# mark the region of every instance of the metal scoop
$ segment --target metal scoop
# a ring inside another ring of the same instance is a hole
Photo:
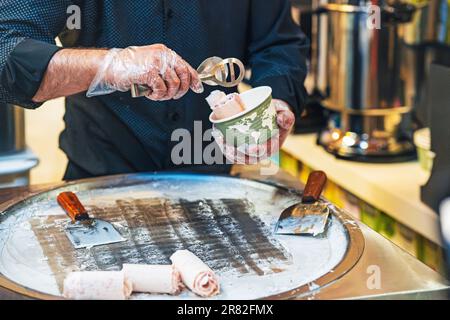
[[[326,174],[321,171],[314,171],[309,176],[304,191],[301,203],[293,205],[283,211],[277,223],[275,230],[276,234],[310,234],[314,236],[322,234],[325,230],[326,225],[330,212],[328,206],[324,203],[319,202],[321,194],[323,190],[327,180]]]
[[[68,224],[65,230],[67,236],[76,249],[96,246],[126,241],[112,225],[111,223],[95,218],[91,218],[75,194],[71,192],[64,192],[58,195],[57,200],[58,203],[72,220],[72,222]]]
[[[231,58],[223,59],[219,57],[210,57],[200,64],[200,65],[197,69],[198,74],[201,81],[211,86],[233,87],[238,85],[243,79],[245,75],[245,68],[243,63],[238,58]],[[145,96],[151,93],[151,88],[145,85],[136,84],[131,87],[131,96],[134,98]]]

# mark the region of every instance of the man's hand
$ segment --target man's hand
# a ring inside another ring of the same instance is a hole
[[[139,47],[131,47],[124,49],[112,49],[105,58],[90,86],[88,92],[88,96],[102,95],[117,91],[129,91],[133,84],[139,84],[148,86],[151,89],[146,98],[159,101],[163,100],[178,99],[185,95],[190,88],[195,92],[199,93],[203,92],[203,86],[199,78],[197,73],[191,66],[172,50],[161,44]]]
[[[151,90],[147,97],[153,100],[161,100],[178,99],[185,95],[190,88],[197,93],[203,92],[203,86],[196,71],[176,53],[162,44],[156,44],[148,46],[106,50],[102,49],[62,49],[55,54],[49,64],[39,89],[33,98],[33,102],[42,102],[59,97],[68,96],[88,90],[88,95],[98,95],[111,93],[115,91],[128,91],[134,83],[148,86]]]
[[[265,143],[260,145],[256,145],[246,146],[242,149],[237,149],[236,147],[226,144],[224,141],[223,135],[217,130],[213,130],[213,135],[223,153],[228,160],[235,164],[255,164],[266,159],[277,152],[278,152],[294,126],[295,120],[295,116],[288,104],[281,100],[274,99],[272,103],[277,113],[277,122],[279,129],[278,133]]]

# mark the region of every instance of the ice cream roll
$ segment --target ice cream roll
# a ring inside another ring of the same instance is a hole
[[[212,91],[210,95],[206,98],[207,102],[212,110],[224,99],[226,98],[226,94],[223,92],[219,90],[214,90],[216,91]]]
[[[211,93],[207,100],[213,111],[214,117],[217,121],[218,120],[229,118],[235,115],[240,113],[245,110],[245,106],[240,97],[238,93],[234,93],[227,95],[220,91],[215,90]]]
[[[181,280],[181,275],[175,267],[171,265],[150,265],[128,264],[123,264],[123,271],[127,280],[131,281],[133,288],[133,292],[169,294],[173,295],[178,294],[182,291],[184,287]]]
[[[68,275],[64,281],[63,296],[68,299],[81,300],[125,300],[132,294],[132,285],[130,281],[126,279],[123,272],[119,271],[87,271],[85,272],[73,272]]]
[[[186,250],[178,250],[170,258],[173,264],[180,272],[183,283],[194,293],[202,297],[211,297],[220,293],[220,289],[219,280],[212,270],[200,259],[190,251]]]

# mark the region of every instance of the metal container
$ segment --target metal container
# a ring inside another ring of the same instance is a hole
[[[444,65],[450,65],[450,1],[446,0],[403,0],[414,5],[416,10],[410,23],[402,24],[399,29],[399,34],[404,44],[404,48],[402,54],[402,68],[401,73],[405,81],[405,92],[407,100],[414,106],[414,113],[421,126],[425,127],[429,126],[428,112],[428,107],[426,99],[426,84],[429,77],[431,62],[437,62]]]
[[[0,156],[0,189],[5,188],[24,186],[28,185],[30,181],[30,173],[31,169],[38,165],[38,160],[36,156],[29,150],[24,151],[20,152],[9,155]]]
[[[402,55],[402,45],[398,27],[411,20],[414,9],[397,1],[336,0],[332,1],[317,1],[315,6],[318,13],[315,18],[315,29],[313,43],[313,58],[312,69],[315,74],[315,85],[323,100],[321,102],[326,108],[338,114],[332,117],[328,130],[318,140],[329,151],[343,157],[367,161],[385,161],[405,160],[415,156],[414,146],[412,140],[411,112],[412,108],[405,95],[405,81],[401,75]],[[378,5],[380,16],[374,15],[375,11],[368,9],[371,4]]]
[[[416,9],[414,14],[410,23],[403,24],[400,29],[400,35],[404,42],[409,45],[440,45],[450,47],[450,26],[449,22],[450,18],[450,2],[447,0],[402,0],[415,6]]]
[[[10,187],[24,186],[29,184],[30,170],[38,164],[38,160],[34,154],[26,148],[25,135],[25,129],[24,110],[22,108],[8,104],[0,104],[0,189]]]
[[[24,151],[26,147],[25,140],[25,132],[24,109],[8,104],[0,104],[0,156],[4,155],[8,155]]]

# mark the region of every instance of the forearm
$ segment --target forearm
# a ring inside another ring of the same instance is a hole
[[[60,97],[68,96],[85,91],[88,89],[108,51],[103,49],[64,49],[57,52],[50,61],[43,79],[38,90],[32,100],[35,102],[41,102]]]

